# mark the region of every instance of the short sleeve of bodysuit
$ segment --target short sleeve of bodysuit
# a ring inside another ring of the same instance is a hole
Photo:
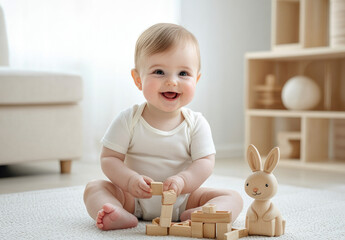
[[[129,127],[131,120],[133,112],[133,108],[131,108],[121,112],[112,122],[108,128],[103,138],[102,139],[103,146],[117,152],[124,154],[126,154],[130,143],[130,129]]]

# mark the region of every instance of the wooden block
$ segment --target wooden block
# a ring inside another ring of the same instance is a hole
[[[191,226],[191,220],[186,220],[186,221],[174,223],[171,225],[182,226]]]
[[[177,224],[173,224],[170,228],[169,231],[169,235],[178,236],[192,237],[192,230],[191,226],[181,225]]]
[[[237,230],[232,231],[227,233],[225,233],[225,239],[228,240],[238,240],[239,238],[239,231]]]
[[[244,228],[232,228],[232,232],[233,231],[237,230],[239,233],[239,238],[246,237],[248,236],[248,229]]]
[[[168,191],[164,191],[162,194],[162,204],[165,205],[170,204],[174,204],[176,202],[177,196],[174,190],[170,190]]]
[[[195,238],[203,238],[203,223],[201,222],[191,222],[192,233],[192,237]]]
[[[216,211],[216,213],[204,213],[201,211],[196,211],[191,214],[191,221],[194,222],[214,223],[231,223],[232,221],[232,216],[231,212],[225,211]]]
[[[160,216],[161,220],[163,218],[172,218],[173,205],[162,205],[161,210],[161,214]]]
[[[225,237],[225,233],[230,232],[232,229],[232,224],[230,223],[216,223],[216,228],[217,236],[216,234],[217,239],[226,239]]]
[[[202,206],[202,212],[205,213],[216,213],[216,205],[214,204],[205,204],[207,205]]]
[[[204,223],[203,230],[203,237],[206,238],[215,238],[216,236],[216,224],[214,223]]]
[[[155,218],[152,220],[152,224],[155,225],[159,225],[160,223],[160,219],[158,216],[157,218]]]
[[[150,225],[146,225],[146,235],[157,236],[164,236],[168,235],[168,228],[166,227],[162,227],[158,225],[148,224]]]
[[[171,223],[171,218],[160,218],[160,223],[158,224],[162,227],[170,227]]]
[[[152,195],[162,195],[163,191],[163,183],[161,182],[151,182]]]

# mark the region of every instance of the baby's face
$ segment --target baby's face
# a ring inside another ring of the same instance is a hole
[[[199,61],[197,53],[194,46],[190,44],[180,44],[175,47],[164,52],[145,57],[141,60],[140,75],[142,85],[142,89],[144,96],[149,104],[153,106],[157,109],[164,112],[173,112],[178,110],[192,101],[194,95],[196,84],[200,76],[198,72]]]

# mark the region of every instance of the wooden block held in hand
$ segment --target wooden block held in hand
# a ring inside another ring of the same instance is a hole
[[[161,182],[151,182],[152,195],[162,195],[163,191],[163,183]]]
[[[162,204],[165,205],[170,204],[174,204],[176,202],[177,196],[174,190],[170,190],[168,191],[164,191],[162,194]]]
[[[168,228],[166,227],[162,227],[158,225],[157,225],[150,224],[146,225],[146,235],[159,236],[164,236],[168,235]]]
[[[214,223],[204,223],[203,228],[203,237],[206,238],[215,238],[216,236],[216,224]]]

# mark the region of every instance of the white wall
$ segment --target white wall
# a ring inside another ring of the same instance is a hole
[[[84,78],[85,96],[83,101],[84,111],[84,142],[85,158],[94,161],[98,161],[100,139],[114,116],[137,101],[141,95],[133,85],[130,74],[133,62],[134,43],[139,34],[148,26],[157,22],[178,21],[196,35],[200,43],[202,59],[202,77],[198,85],[196,97],[190,107],[194,110],[202,112],[209,121],[212,128],[217,151],[217,157],[243,155],[244,129],[243,93],[244,79],[244,53],[248,51],[261,50],[268,50],[270,45],[270,0],[178,0],[162,1],[156,0],[144,1],[98,0],[71,0],[67,1],[51,0],[0,0],[6,16],[9,41],[11,67],[18,68],[72,72],[80,74]]]
[[[270,35],[271,1],[267,0],[183,0],[181,3],[181,24],[189,30],[198,38],[201,50],[202,69],[201,70],[202,76],[199,82],[195,99],[189,106],[193,110],[202,112],[209,122],[213,132],[213,136],[217,150],[217,158],[243,156],[244,150],[244,56],[245,52],[266,50],[270,50]]]

